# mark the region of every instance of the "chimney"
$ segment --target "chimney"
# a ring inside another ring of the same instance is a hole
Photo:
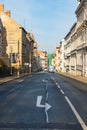
[[[5,14],[10,17],[11,15],[11,14],[10,10],[6,10]]]
[[[0,13],[3,12],[4,12],[4,4],[0,4]]]

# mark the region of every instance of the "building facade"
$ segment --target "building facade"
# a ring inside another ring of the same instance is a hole
[[[56,47],[55,53],[54,53],[52,61],[52,65],[54,66],[55,72],[58,72],[60,69],[60,47]]]
[[[4,60],[9,67],[12,62],[13,64],[16,63],[16,60],[19,59],[20,65],[21,67],[26,61],[26,35],[27,33],[24,28],[21,27],[18,23],[14,21],[11,17],[10,11],[8,9],[5,13],[4,10],[4,5],[0,4],[0,13],[1,19],[3,26],[3,53],[2,55]]]
[[[73,25],[70,30],[67,34],[64,39],[65,43],[64,44],[64,60],[65,68],[65,72],[69,73],[73,75],[77,75],[87,77],[87,0],[78,0],[78,6],[75,12],[77,17],[77,22],[73,24]],[[62,56],[61,54],[61,58],[62,60]],[[63,50],[62,51],[63,53]]]
[[[76,76],[77,75],[87,77],[87,0],[78,0],[78,6],[75,12],[76,14],[77,20],[73,25],[70,30],[64,38],[60,43],[60,67],[60,71],[69,73]],[[53,58],[53,63],[55,66],[56,69],[56,64],[58,64],[59,62],[59,61],[56,60],[58,59],[54,57],[58,55],[58,51],[57,53]],[[56,62],[57,61],[57,63]]]
[[[42,70],[48,69],[48,59],[47,52],[45,51],[38,51],[38,58],[39,68],[37,69]]]
[[[77,56],[76,60],[77,58],[76,62],[77,66],[76,64],[76,75],[80,75],[86,77],[87,77],[87,0],[81,0],[79,3],[77,10],[76,8],[76,12],[75,12],[77,17],[77,21],[76,32],[75,32],[77,44],[76,47],[76,54],[77,52],[76,56]]]
[[[27,31],[19,24],[14,20],[11,18],[11,14],[10,10],[6,10],[8,11],[4,12],[4,5],[2,4],[0,4],[0,14],[1,20],[3,27],[2,32],[3,30],[3,38],[2,38],[3,40],[2,49],[3,47],[2,52],[2,57],[5,62],[9,68],[11,66],[16,68],[20,68],[22,72],[26,71],[26,72],[33,70],[34,65],[34,56],[36,56],[36,48],[35,50],[36,45],[35,42],[36,42],[34,38],[33,34],[29,33],[27,33]],[[32,68],[31,66],[32,63]],[[30,66],[30,70],[29,69]]]
[[[66,54],[64,51],[65,41],[65,39],[61,39],[63,40],[60,42],[60,69],[59,70],[63,72],[65,72],[66,68],[66,66],[64,58],[67,59],[65,58]]]
[[[2,56],[2,32],[3,34],[2,29],[2,23],[0,18],[0,59]]]

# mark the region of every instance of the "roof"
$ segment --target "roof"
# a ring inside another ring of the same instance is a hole
[[[26,34],[28,32],[18,23],[12,18],[5,14],[5,12],[1,12],[0,15],[2,23],[3,25],[5,21],[11,21],[12,23],[12,21],[20,28],[18,29],[22,29]]]

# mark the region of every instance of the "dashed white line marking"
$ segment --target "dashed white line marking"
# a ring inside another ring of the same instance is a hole
[[[22,79],[17,81],[20,83],[24,81],[23,79]]]
[[[46,102],[48,99],[48,93],[47,91],[46,98]]]
[[[57,85],[58,85],[57,81],[56,84]]]
[[[64,95],[64,92],[61,88],[60,90],[63,95]]]
[[[60,88],[59,84],[57,87],[60,89]]]
[[[54,80],[55,80],[53,76],[52,78]]]
[[[83,129],[83,130],[87,130],[87,127],[85,123],[82,119],[77,111],[67,96],[65,96],[65,98],[72,110],[78,120],[80,124]]]
[[[83,130],[87,130],[87,127],[85,123],[82,119],[77,111],[67,96],[65,96],[65,98],[70,107],[78,120],[80,124],[83,129]],[[63,95],[64,93],[62,89],[59,88],[61,88],[58,84],[53,77],[51,77],[53,81],[54,79],[55,83],[60,90]],[[46,116],[47,119],[48,117],[48,113],[46,113],[47,118]],[[48,118],[47,121],[49,124]]]

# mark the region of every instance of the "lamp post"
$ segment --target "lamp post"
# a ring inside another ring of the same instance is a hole
[[[10,58],[10,69],[11,67],[10,73],[12,76],[12,55],[13,49],[11,45],[11,49]]]
[[[17,62],[16,60],[17,64],[17,76],[21,75],[20,74],[20,65],[19,52],[19,39],[18,42],[18,51]]]

